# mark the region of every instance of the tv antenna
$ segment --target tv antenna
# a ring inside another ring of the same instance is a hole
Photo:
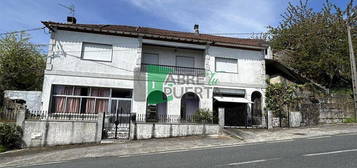
[[[65,8],[69,10],[71,16],[74,17],[75,11],[75,6],[72,4],[68,6],[61,4],[57,4],[60,6]]]

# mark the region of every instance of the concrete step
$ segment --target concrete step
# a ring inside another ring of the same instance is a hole
[[[224,133],[232,137],[242,140],[243,140],[245,139],[234,131],[231,130],[233,129],[228,129],[224,128],[226,129],[222,129],[223,133]]]

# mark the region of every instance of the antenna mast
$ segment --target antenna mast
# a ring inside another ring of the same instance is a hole
[[[69,10],[71,16],[74,17],[75,13],[75,6],[72,4],[68,6],[61,4],[57,4],[60,6],[65,8]]]

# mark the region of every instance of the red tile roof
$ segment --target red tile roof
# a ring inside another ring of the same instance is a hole
[[[187,32],[183,32],[167,30],[153,28],[118,25],[82,24],[74,24],[62,23],[50,22],[44,21],[43,24],[47,27],[51,29],[55,28],[63,30],[77,31],[94,33],[105,34],[119,35],[128,36],[142,36],[143,38],[158,39],[162,39],[170,41],[181,41],[195,43],[209,43],[213,45],[232,47],[244,48],[263,49],[267,47],[267,43],[263,40],[251,39],[237,38],[218,36],[206,34],[199,34]]]

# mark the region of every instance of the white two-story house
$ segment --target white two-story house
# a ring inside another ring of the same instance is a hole
[[[78,24],[74,22],[68,23],[42,22],[51,32],[50,45],[45,73],[42,97],[42,108],[50,113],[119,113],[135,113],[138,119],[146,118],[146,120],[157,117],[174,119],[187,119],[199,109],[207,109],[212,112],[215,119],[214,122],[218,122],[218,109],[224,109],[224,126],[240,126],[265,125],[263,114],[265,82],[265,54],[268,47],[264,41],[251,39],[244,39],[209,35],[199,33],[197,25],[194,32],[182,32],[143,27],[114,25]],[[165,100],[156,104],[149,101],[152,97],[159,97]],[[155,71],[150,71],[150,67],[155,67]]]

